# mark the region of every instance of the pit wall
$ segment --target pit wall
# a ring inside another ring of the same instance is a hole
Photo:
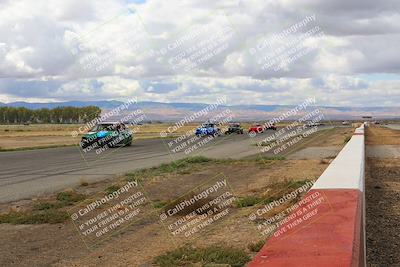
[[[248,266],[252,267],[269,266],[322,266],[326,267],[335,266],[345,267],[350,266],[366,266],[365,259],[365,204],[364,185],[365,151],[364,133],[365,123],[356,129],[351,139],[324,172],[288,217],[293,218],[283,223],[263,247]]]

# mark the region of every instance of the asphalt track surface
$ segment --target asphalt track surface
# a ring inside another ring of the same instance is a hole
[[[391,129],[398,130],[400,130],[400,124],[390,124],[388,125],[385,126]]]
[[[240,135],[236,134],[217,137],[190,154],[185,154],[184,150],[174,154],[168,147],[167,143],[174,139],[155,139],[135,140],[131,147],[110,148],[98,155],[94,150],[84,154],[78,147],[68,147],[22,151],[6,152],[0,153],[0,203],[35,197],[45,194],[52,193],[71,187],[79,185],[82,181],[93,182],[112,178],[140,168],[147,168],[190,156],[201,155],[214,158],[243,158],[261,154],[260,149],[254,144],[275,133],[273,131],[269,131],[252,138],[247,134]],[[332,127],[330,126],[319,127],[318,131]]]

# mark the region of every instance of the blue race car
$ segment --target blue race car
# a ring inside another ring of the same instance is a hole
[[[216,124],[212,123],[205,123],[196,129],[195,134],[197,136],[207,136],[209,135],[218,136],[221,134],[221,130],[218,128]]]

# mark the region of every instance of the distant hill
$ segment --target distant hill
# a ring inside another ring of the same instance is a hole
[[[134,105],[130,106],[130,110],[142,109],[146,115],[147,120],[171,121],[176,120],[206,108],[209,104],[201,103],[165,103],[159,102],[146,101],[139,102]],[[372,116],[379,119],[400,119],[400,107],[348,107],[316,106],[315,108],[319,108],[324,115],[326,119],[335,120],[360,120],[362,116]],[[241,121],[246,120],[266,120],[275,116],[278,116],[284,112],[294,107],[294,105],[234,105],[230,106],[219,106],[217,111],[228,108],[234,115],[235,120]],[[101,101],[71,101],[63,102],[41,103],[16,102],[8,103],[0,103],[0,106],[25,107],[30,109],[51,108],[62,106],[82,107],[91,105],[98,106],[104,112],[120,106],[124,102],[113,100],[103,100]],[[199,120],[208,119],[206,118],[200,118]]]

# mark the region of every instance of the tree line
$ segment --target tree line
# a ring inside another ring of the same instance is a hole
[[[51,109],[46,108],[38,109],[30,109],[23,107],[0,107],[0,124],[15,124],[38,123],[58,123],[62,124],[69,123],[84,123],[92,120],[100,116],[101,112],[100,108],[96,106],[76,107],[58,107]]]

